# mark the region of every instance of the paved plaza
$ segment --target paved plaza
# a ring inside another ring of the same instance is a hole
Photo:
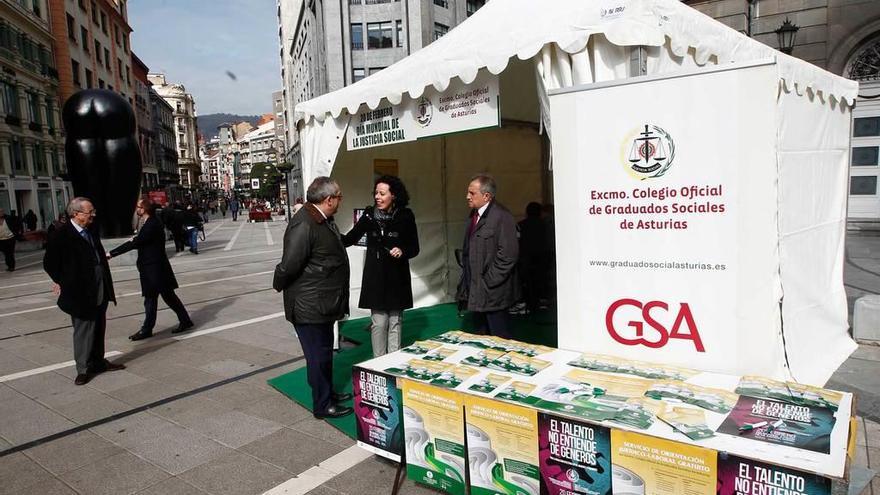
[[[107,351],[128,369],[99,375],[85,386],[73,386],[70,318],[57,309],[41,264],[42,252],[19,253],[17,272],[0,275],[0,494],[222,494],[299,493],[372,495],[390,493],[395,466],[356,448],[353,441],[268,386],[266,380],[304,365],[302,351],[282,313],[281,296],[271,289],[271,273],[280,258],[284,220],[261,224],[232,222],[229,217],[205,224],[207,236],[198,256],[185,252],[171,258],[181,288],[177,291],[197,325],[192,332],[170,335],[177,323],[172,312],[162,304],[154,337],[134,344],[126,337],[139,329],[144,312],[136,268],[111,263],[118,301],[108,312]],[[862,346],[833,377],[830,386],[858,392],[860,415],[857,466],[880,466],[880,347]],[[868,292],[880,293],[880,236],[850,235],[846,272],[847,290],[853,298]],[[436,493],[407,482],[402,494]],[[862,493],[880,495],[878,479]]]

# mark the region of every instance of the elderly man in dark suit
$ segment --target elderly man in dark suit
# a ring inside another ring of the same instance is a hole
[[[342,417],[353,412],[352,408],[339,405],[342,401],[350,399],[352,395],[334,393],[332,389],[332,364],[333,323],[343,318],[349,311],[349,259],[333,218],[343,198],[338,183],[327,177],[317,177],[307,190],[307,202],[291,219],[285,232],[282,259],[275,269],[273,287],[277,291],[282,291],[286,318],[293,324],[305,355],[308,382],[312,390],[314,417],[319,419]]]
[[[44,269],[53,281],[53,292],[59,296],[57,303],[61,310],[71,315],[73,329],[73,346],[77,373],[75,385],[85,385],[96,375],[103,372],[124,369],[124,365],[109,362],[104,357],[104,341],[106,326],[106,312],[109,301],[116,303],[111,275],[97,228],[93,223],[96,212],[90,200],[83,197],[76,197],[67,204],[67,211],[70,221],[54,231],[48,242],[43,261]]]
[[[156,321],[158,306],[158,298],[160,294],[164,302],[175,312],[180,324],[171,333],[178,333],[188,330],[194,326],[186,309],[174,291],[178,285],[165,249],[166,238],[163,224],[156,212],[157,206],[148,198],[142,198],[137,202],[136,213],[143,221],[143,226],[134,238],[110,251],[108,259],[134,249],[138,250],[137,266],[139,273],[145,311],[145,319],[140,330],[128,338],[137,341],[151,337]]]
[[[472,211],[467,223],[462,252],[462,273],[457,292],[457,300],[473,313],[477,331],[505,338],[512,338],[508,308],[520,298],[520,290],[516,275],[519,248],[516,231],[516,223],[511,213],[495,199],[497,188],[494,178],[484,173],[473,177],[467,189],[467,202]]]

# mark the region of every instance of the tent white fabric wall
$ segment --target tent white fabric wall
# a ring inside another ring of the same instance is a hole
[[[384,102],[399,104],[405,96],[417,99],[429,85],[442,92],[454,76],[469,84],[482,68],[496,75],[505,70],[511,57],[534,60],[538,79],[546,90],[647,74],[663,74],[701,66],[775,58],[779,71],[781,116],[779,142],[780,206],[779,210],[780,294],[788,357],[793,378],[810,383],[825,381],[825,373],[816,374],[809,364],[814,353],[820,352],[825,360],[840,362],[854,348],[846,333],[846,308],[842,284],[842,257],[845,211],[848,131],[851,108],[859,86],[803,61],[782,54],[719,23],[676,0],[620,0],[613,3],[555,0],[551,3],[528,0],[493,0],[441,39],[388,68],[357,83],[298,105],[293,114],[301,135],[304,183],[331,171],[351,115],[368,108],[374,109]],[[814,203],[803,204],[799,191],[818,189]],[[553,126],[544,103],[541,118],[548,130]],[[517,105],[516,99],[504,99],[503,105]],[[542,93],[537,101],[546,103]],[[446,291],[445,285],[434,290]]]

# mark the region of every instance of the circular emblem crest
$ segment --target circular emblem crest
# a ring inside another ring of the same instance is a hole
[[[378,409],[374,409],[372,412],[373,419],[374,418],[379,420],[380,414]]]
[[[579,479],[579,476],[576,470],[572,468],[569,468],[566,472],[566,477],[568,480],[576,483]]]
[[[675,144],[670,134],[661,127],[650,124],[644,124],[629,132],[621,143],[621,161],[628,173],[633,177],[639,180],[651,179],[661,177],[668,171],[672,164],[675,156]]]
[[[422,97],[419,101],[417,108],[418,112],[416,119],[419,124],[423,127],[427,127],[431,123],[433,116],[433,105],[431,101],[426,97]]]

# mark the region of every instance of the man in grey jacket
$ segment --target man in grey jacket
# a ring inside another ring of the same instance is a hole
[[[273,287],[276,291],[283,291],[285,318],[293,324],[305,355],[308,381],[312,391],[314,416],[319,419],[341,417],[353,412],[352,408],[343,406],[338,403],[351,399],[351,395],[334,393],[332,387],[332,365],[333,323],[343,318],[349,311],[349,261],[333,216],[337,211],[343,198],[339,185],[328,177],[317,177],[307,189],[307,202],[291,219],[284,235],[282,260],[275,268]]]
[[[491,335],[507,338],[512,338],[508,308],[519,299],[519,287],[515,271],[518,259],[518,243],[515,220],[510,212],[495,200],[497,189],[495,179],[486,174],[478,174],[471,179],[467,192],[467,202],[471,212],[466,228],[462,252],[462,275],[458,286],[457,300],[474,314],[475,325],[478,332],[488,331]]]

